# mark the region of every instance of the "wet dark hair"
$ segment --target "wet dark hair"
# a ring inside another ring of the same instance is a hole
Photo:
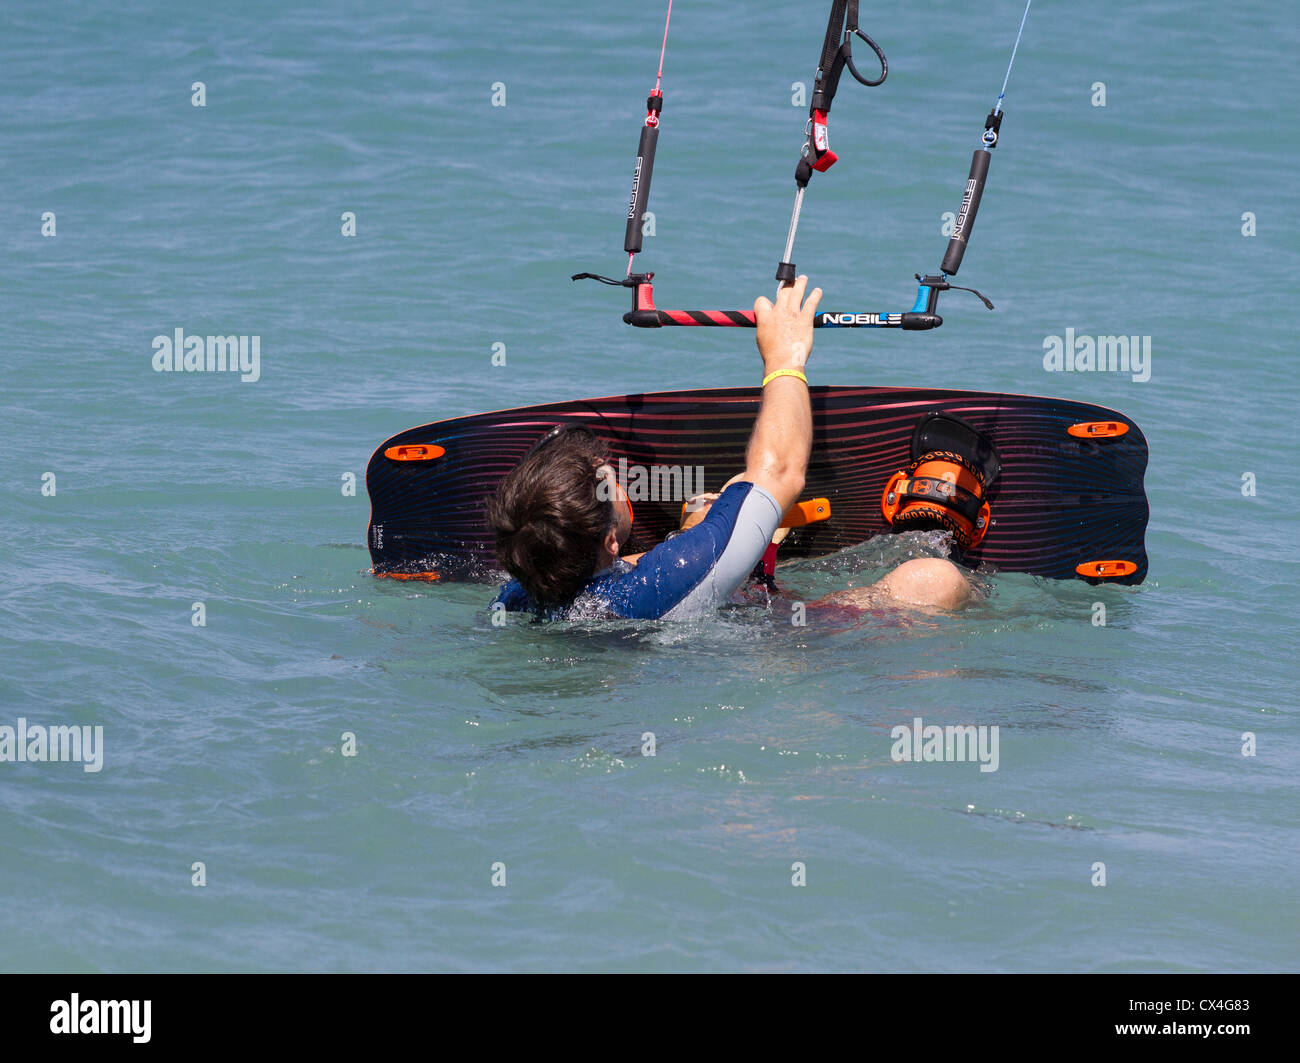
[[[496,536],[496,552],[499,562],[521,585],[540,610],[570,604],[594,573],[600,542],[616,523],[613,500],[599,498],[597,469],[607,460],[607,449],[593,433],[579,426],[564,426],[545,435],[502,481],[488,506],[488,522]]]

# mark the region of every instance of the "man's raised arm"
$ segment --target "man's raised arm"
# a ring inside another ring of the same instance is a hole
[[[779,289],[775,304],[762,296],[755,301],[756,339],[764,367],[764,385],[760,408],[748,445],[743,479],[767,490],[775,498],[783,512],[797,501],[803,485],[811,450],[812,424],[808,385],[803,373],[813,346],[813,318],[823,293],[817,287],[803,300],[809,278],[801,275],[794,283]]]

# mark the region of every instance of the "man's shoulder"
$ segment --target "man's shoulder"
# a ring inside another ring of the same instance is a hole
[[[499,591],[494,603],[502,605],[509,611],[534,611],[535,607],[519,580],[511,579],[500,587]]]
[[[561,617],[584,599],[606,600],[619,597],[620,585],[624,578],[637,572],[635,567],[620,559],[611,568],[593,576],[575,598],[575,602],[566,607],[548,610],[546,614],[549,618]],[[494,603],[502,605],[509,611],[539,612],[538,608],[520,582],[515,579],[510,579],[500,587]]]

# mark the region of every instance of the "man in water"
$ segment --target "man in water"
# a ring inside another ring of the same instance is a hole
[[[514,579],[503,586],[496,600],[508,609],[558,617],[587,601],[600,611],[637,619],[676,618],[698,614],[724,604],[747,579],[803,488],[812,443],[812,417],[805,368],[813,346],[813,318],[823,293],[817,288],[805,297],[807,277],[779,289],[775,304],[761,296],[754,304],[757,343],[764,370],[762,398],[747,449],[745,471],[728,484],[699,521],[638,558],[622,559],[619,551],[630,535],[632,513],[602,444],[587,429],[562,430],[547,437],[505,477],[489,507],[489,522],[495,533],[498,559]],[[969,594],[969,585],[953,563],[940,559],[919,559],[901,565],[872,587],[855,589],[832,596],[841,604],[863,607],[887,602],[944,609],[959,608]]]

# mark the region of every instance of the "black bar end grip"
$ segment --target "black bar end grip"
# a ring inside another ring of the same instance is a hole
[[[662,327],[656,310],[634,310],[623,314],[623,321],[627,324],[643,328],[653,328]]]
[[[929,330],[940,327],[943,323],[943,318],[937,314],[929,313],[918,313],[906,312],[901,315],[901,326],[902,330],[915,331]]]
[[[642,249],[642,225],[650,190],[658,132],[658,126],[643,126],[638,147],[638,154],[628,212],[624,251],[630,254],[640,253]]]
[[[952,236],[940,268],[945,275],[956,275],[961,264],[979,207],[991,160],[991,152],[981,147],[974,152],[966,187]]]

